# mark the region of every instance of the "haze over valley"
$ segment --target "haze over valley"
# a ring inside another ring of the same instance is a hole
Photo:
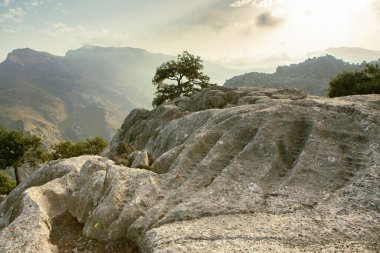
[[[151,108],[154,90],[151,81],[157,66],[164,62],[175,58],[175,56],[153,53],[137,48],[107,47],[87,46],[74,50],[70,50],[63,57],[27,49],[16,49],[9,53],[6,60],[0,64],[0,124],[10,129],[18,129],[41,137],[49,144],[56,143],[61,140],[79,141],[92,136],[102,136],[107,139],[111,138],[122,123],[125,116],[134,108]],[[211,77],[211,82],[231,87],[294,87],[299,88],[309,94],[326,96],[329,80],[340,72],[358,70],[363,69],[364,65],[347,63],[332,56],[323,56],[288,66],[279,66],[274,74],[259,73],[248,70],[238,70],[229,68],[210,62],[205,61],[205,73]],[[367,50],[354,48],[346,49],[334,49],[343,57],[368,57]]]
[[[380,0],[112,0],[108,1],[72,0],[0,0],[0,253],[156,253],[313,252],[347,252],[380,253]]]
[[[120,126],[125,116],[134,108],[151,108],[154,90],[151,81],[157,66],[166,61],[175,57],[152,53],[142,49],[128,48],[108,48],[88,46],[83,48],[68,51],[64,57],[56,56],[43,52],[38,52],[31,49],[16,49],[10,53],[5,61],[0,64],[0,124],[8,128],[23,130],[30,134],[36,134],[51,143],[66,139],[76,141],[98,135],[110,139]],[[206,73],[212,77],[212,81],[219,83],[240,72],[210,63],[206,63],[207,69]]]
[[[62,139],[79,140],[96,134],[110,139],[131,109],[137,107],[151,108],[154,90],[151,81],[158,66],[186,50],[202,59],[205,67],[204,71],[214,83],[235,87],[248,86],[261,86],[274,87],[291,86],[300,88],[311,94],[326,95],[329,79],[342,70],[361,69],[347,64],[377,61],[380,57],[380,0],[321,0],[317,1],[287,0],[198,0],[188,2],[169,0],[115,1],[0,0],[0,95],[1,99],[0,124],[13,129],[21,129],[31,134],[37,134],[50,143]],[[295,66],[299,63],[327,55],[335,56],[329,63],[343,65],[331,71],[327,70],[328,64],[318,60],[311,61],[307,70]],[[308,75],[316,69],[325,69],[328,73],[323,73],[318,77]],[[278,66],[290,66],[279,68],[287,71],[279,73]],[[89,123],[90,119],[97,124]]]

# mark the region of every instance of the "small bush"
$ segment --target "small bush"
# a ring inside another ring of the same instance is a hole
[[[150,166],[143,164],[141,164],[137,166],[137,168],[142,169],[143,169],[147,170],[152,171],[153,168]]]
[[[339,74],[334,78],[330,80],[329,94],[328,92],[329,97],[336,97],[352,95],[367,94],[380,94],[380,67],[377,65],[370,65],[369,63],[363,71],[358,72],[344,72]]]
[[[128,143],[121,142],[120,141],[116,151],[117,153],[117,155],[121,155],[126,154],[127,156],[136,150],[134,146]]]
[[[69,141],[65,141],[58,144],[53,147],[55,151],[53,154],[53,158],[56,159],[61,159],[80,156],[83,155],[98,155],[106,148],[107,144],[107,142],[101,137],[95,137],[93,138],[89,138],[87,139],[83,142],[73,143]]]
[[[116,165],[123,165],[127,167],[131,166],[131,162],[128,158],[130,154],[136,150],[133,145],[132,145],[128,143],[120,142],[119,143],[116,149],[116,153],[112,154],[110,157],[110,159],[114,160]]]
[[[120,157],[112,156],[109,158],[114,161],[116,165],[122,165],[128,167],[132,164],[131,163],[129,159],[124,157]]]
[[[11,178],[8,174],[2,171],[0,171],[0,195],[5,194],[7,194],[14,189],[16,185],[16,181]]]

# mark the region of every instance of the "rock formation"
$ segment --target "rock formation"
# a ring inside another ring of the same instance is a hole
[[[181,98],[152,110],[136,109],[130,113],[112,142],[110,157],[116,153],[121,144],[128,143],[142,154],[146,169],[132,168],[119,165],[105,157],[87,156],[51,162],[45,165],[10,193],[0,205],[0,252],[64,252],[69,249],[85,253],[96,242],[105,242],[101,251],[91,250],[91,252],[116,252],[123,245],[123,252],[135,252],[136,248],[143,252],[379,252],[380,230],[380,134],[380,95],[353,96],[333,99],[309,96],[292,89],[234,89],[215,87],[198,94],[191,99]],[[55,234],[64,228],[62,217],[73,222],[83,233],[83,237],[72,239],[71,245],[57,241]],[[139,164],[132,159],[142,159],[130,154],[130,164]],[[83,246],[79,241],[94,239]]]

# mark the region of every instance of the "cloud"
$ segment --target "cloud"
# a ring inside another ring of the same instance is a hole
[[[304,59],[304,56],[299,55],[297,56],[291,56],[285,53],[271,54],[269,53],[265,55],[261,55],[253,54],[249,50],[240,53],[229,55],[225,55],[221,57],[209,58],[213,61],[222,65],[228,66],[232,68],[239,69],[254,69],[255,71],[266,72],[270,73],[275,71],[275,67],[288,64],[291,62],[295,62]]]
[[[6,10],[8,11],[4,13],[0,13],[0,23],[11,22],[15,23],[19,23],[23,21],[23,19],[26,14],[26,12],[24,12],[22,8],[18,7],[19,8],[13,8]]]
[[[236,0],[228,6],[233,7],[241,14],[243,14],[242,11],[247,11],[242,15],[237,16],[240,17],[249,17],[249,19],[245,19],[239,18],[240,22],[234,22],[240,27],[250,27],[254,26],[261,27],[273,27],[279,25],[285,18],[283,6],[281,0]],[[247,5],[251,8],[239,8],[237,7],[247,6]]]
[[[264,8],[270,8],[274,6],[280,4],[278,3],[282,1],[280,0],[255,0],[257,1],[253,1],[252,4],[253,7]]]
[[[374,6],[375,10],[379,15],[380,13],[380,0],[375,0],[374,2]]]
[[[212,29],[214,31],[220,31],[227,27],[230,23],[228,15],[222,10],[220,9],[215,9],[217,10],[212,10],[206,13],[201,12],[196,15],[191,15],[191,17],[183,22],[183,24],[184,24],[191,27],[208,27]]]
[[[236,8],[244,6],[252,3],[254,1],[252,0],[238,0],[234,1],[234,2],[230,4],[230,7]]]
[[[281,1],[279,0],[236,0],[228,6],[235,8],[236,8],[248,5],[251,5],[252,7],[265,8],[269,8],[277,4]]]
[[[44,0],[31,0],[31,1],[25,4],[28,8],[34,8],[39,6],[43,4],[44,2]]]
[[[54,8],[54,12],[55,11],[59,12],[63,14],[70,14],[70,12],[64,8],[64,7],[63,3],[59,2]]]
[[[80,25],[76,26],[70,26],[61,22],[50,24],[46,27],[37,31],[37,32],[41,34],[59,38],[61,37],[71,41],[75,43],[84,44],[110,45],[123,45],[128,42],[130,38],[129,34],[122,33],[109,30],[105,28],[99,29],[98,30],[90,29]]]
[[[9,7],[14,0],[5,0],[0,3],[0,7],[5,7],[5,8]]]
[[[271,12],[264,12],[257,16],[256,21],[256,25],[258,26],[267,27],[271,27],[279,25],[283,20],[280,16],[273,15],[275,14]]]

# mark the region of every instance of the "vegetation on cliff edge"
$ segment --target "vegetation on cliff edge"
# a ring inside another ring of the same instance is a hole
[[[344,72],[339,74],[330,81],[329,94],[328,92],[329,97],[335,97],[351,95],[366,94],[380,94],[380,69],[379,65],[375,64],[367,64],[364,70],[360,71],[350,72]]]
[[[32,167],[50,160],[68,158],[83,155],[100,155],[107,146],[106,140],[101,137],[97,137],[89,138],[82,142],[74,143],[68,141],[64,141],[51,148],[55,151],[50,152],[45,148],[43,147],[41,138],[34,135],[29,136],[21,131],[14,130],[10,131],[0,126],[0,169],[4,170],[9,167],[13,168],[17,186],[21,181],[19,172],[19,168],[26,165]],[[10,189],[11,183],[3,174],[1,174],[0,185],[6,187],[1,191],[6,193],[6,189]]]
[[[214,86],[215,84],[210,83],[210,78],[202,72],[204,67],[199,56],[195,56],[186,51],[185,51],[180,56],[179,54],[176,61],[172,60],[164,63],[157,68],[155,75],[152,81],[153,84],[156,88],[155,96],[152,103],[153,107],[157,107],[165,102],[172,100],[175,98],[183,96],[190,96],[193,92],[200,91],[211,86]]]

